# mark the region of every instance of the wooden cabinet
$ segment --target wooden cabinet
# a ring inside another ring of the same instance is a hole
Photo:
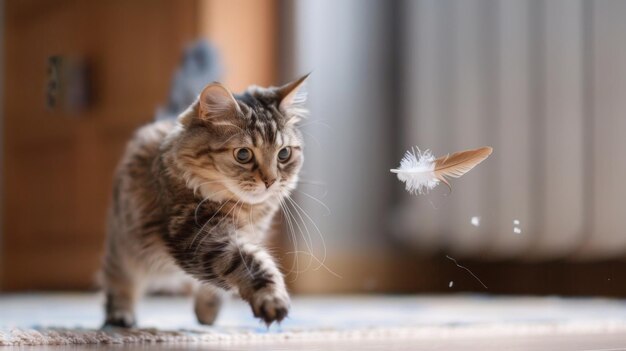
[[[137,0],[89,1],[53,1],[7,0],[5,4],[4,41],[3,171],[1,254],[1,289],[6,290],[43,289],[79,289],[94,286],[94,279],[101,257],[106,210],[113,171],[126,141],[138,126],[151,120],[155,110],[167,97],[171,77],[185,45],[200,35],[205,35],[219,43],[230,43],[221,57],[225,61],[245,49],[246,39],[240,32],[211,29],[212,16],[228,14],[235,20],[229,25],[236,27],[235,10],[214,1]],[[47,107],[50,84],[49,61],[55,54],[65,62],[86,68],[84,81],[89,88],[89,99],[84,107]],[[274,67],[259,67],[243,59],[266,76],[241,77],[225,75],[226,81],[238,87],[252,83],[262,84],[275,83],[265,72],[275,72]],[[259,22],[258,34],[271,45],[274,36],[272,23]],[[263,57],[274,55],[274,46],[268,45]],[[241,40],[235,44],[229,42],[229,35],[237,35]],[[238,8],[244,15],[251,16],[244,3]],[[264,60],[261,65],[272,65],[271,60]],[[274,2],[264,1],[267,6]]]

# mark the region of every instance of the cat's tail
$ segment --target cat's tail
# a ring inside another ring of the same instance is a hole
[[[179,66],[175,73],[173,78],[167,103],[157,109],[155,119],[159,120],[175,118],[195,101],[205,85],[215,81],[219,81],[221,74],[221,67],[218,55],[217,50],[204,39],[200,39],[186,48]]]

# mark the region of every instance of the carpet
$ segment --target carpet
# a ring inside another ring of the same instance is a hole
[[[293,301],[291,314],[280,326],[275,325],[268,329],[252,317],[248,306],[236,299],[227,301],[215,327],[198,326],[193,315],[191,299],[179,297],[150,297],[143,301],[137,310],[140,328],[127,330],[117,329],[101,330],[103,297],[99,294],[28,294],[28,295],[0,295],[0,346],[20,345],[121,344],[144,343],[170,343],[231,344],[257,342],[274,342],[296,340],[383,340],[500,337],[515,336],[596,334],[606,333],[626,335],[626,302],[621,300],[599,299],[566,299],[555,297],[496,297],[475,295],[429,296],[354,296],[296,297]]]

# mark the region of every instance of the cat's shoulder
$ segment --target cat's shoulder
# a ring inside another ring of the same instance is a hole
[[[133,137],[133,140],[141,142],[146,142],[148,143],[156,141],[161,141],[170,133],[176,130],[178,126],[175,120],[162,120],[156,121],[146,124],[137,129]]]
[[[122,160],[122,164],[127,164],[133,160],[142,159],[149,160],[154,158],[158,153],[164,141],[177,126],[176,121],[162,120],[146,124],[137,129],[126,145],[124,156]]]

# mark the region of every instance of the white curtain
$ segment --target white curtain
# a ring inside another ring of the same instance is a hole
[[[322,231],[340,248],[385,246],[392,234],[401,244],[425,253],[448,253],[462,257],[501,259],[613,258],[626,254],[626,117],[626,1],[551,0],[547,1],[480,0],[330,1],[298,1],[294,4],[292,73],[313,70],[310,88],[312,119],[321,119],[333,129],[312,123],[307,132],[322,142],[310,140],[306,171],[309,177],[328,183],[327,204],[334,213],[325,219],[321,209],[309,208],[322,221]],[[402,151],[414,145],[431,149],[437,155],[485,145],[494,146],[494,154],[484,163],[453,184],[453,192],[446,197],[442,191],[418,198],[399,191],[402,186],[387,171],[398,163]],[[480,217],[480,226],[471,225],[471,217]],[[514,220],[522,233],[514,233]]]
[[[459,255],[496,258],[549,258],[576,257],[585,258],[622,256],[626,251],[626,227],[622,218],[626,208],[623,204],[626,197],[626,158],[621,154],[626,148],[626,35],[626,1],[515,1],[450,1],[405,1],[405,59],[403,67],[407,77],[403,88],[408,99],[404,100],[405,141],[434,149],[438,154],[484,145],[492,145],[495,150],[492,158],[457,182],[453,193],[438,210],[422,198],[404,198],[404,236],[421,248],[445,249]],[[471,225],[470,220],[474,215],[481,218],[479,227]],[[515,219],[520,222],[521,234],[513,233]]]

